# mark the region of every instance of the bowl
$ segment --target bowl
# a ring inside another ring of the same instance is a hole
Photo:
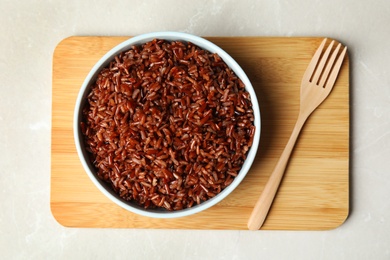
[[[175,32],[156,32],[139,35],[126,40],[109,51],[95,64],[85,79],[81,87],[75,104],[73,128],[74,132],[74,138],[77,152],[82,165],[85,171],[91,180],[101,192],[113,202],[123,208],[129,211],[143,216],[155,218],[174,218],[188,216],[205,210],[220,202],[225,198],[242,182],[249,170],[254,160],[259,144],[261,124],[259,106],[253,86],[244,71],[234,59],[225,51],[213,43],[203,38],[191,34]],[[245,89],[249,92],[252,104],[254,119],[255,131],[253,139],[253,143],[248,152],[245,160],[238,175],[234,179],[232,183],[215,196],[189,208],[171,211],[159,208],[145,208],[140,206],[134,202],[130,202],[123,199],[114,191],[110,185],[103,181],[97,176],[95,168],[90,161],[88,153],[85,146],[80,124],[82,119],[82,109],[85,104],[87,96],[91,89],[91,85],[95,82],[100,71],[108,65],[113,60],[115,56],[124,51],[128,50],[134,45],[139,46],[155,39],[160,39],[170,41],[190,42],[199,47],[212,53],[217,53],[222,60],[226,63],[245,85]]]

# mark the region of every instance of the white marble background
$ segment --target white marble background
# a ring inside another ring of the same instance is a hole
[[[190,1],[169,0],[157,1],[61,0],[0,0],[0,255],[0,259],[390,259],[390,79],[390,1],[343,0],[312,1],[308,0],[250,1]],[[129,229],[75,229],[65,228],[58,224],[52,216],[49,208],[50,170],[51,101],[52,54],[55,47],[65,36],[80,35],[124,36],[163,30],[183,31],[203,36],[326,36],[336,38],[348,45],[351,61],[351,213],[345,224],[335,230],[318,232],[244,231],[133,230]]]

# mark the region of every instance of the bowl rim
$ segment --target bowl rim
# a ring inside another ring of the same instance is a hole
[[[73,126],[74,139],[78,156],[84,170],[97,188],[108,198],[113,202],[123,208],[129,211],[143,216],[155,218],[175,218],[187,216],[203,211],[215,205],[227,197],[242,181],[246,176],[252,165],[257,152],[260,140],[261,124],[260,109],[256,94],[252,85],[248,77],[239,64],[225,51],[220,47],[208,40],[199,36],[181,32],[163,31],[142,34],[132,37],[122,42],[111,49],[95,63],[84,80],[78,93],[74,109]],[[176,211],[160,211],[153,209],[148,209],[135,205],[130,205],[113,192],[106,189],[104,184],[93,172],[91,163],[85,157],[86,152],[82,146],[82,136],[80,132],[81,107],[83,107],[83,102],[90,86],[92,81],[94,81],[97,75],[115,56],[123,51],[130,49],[134,45],[141,45],[156,38],[171,41],[177,40],[186,42],[190,42],[212,53],[217,53],[242,81],[250,95],[254,114],[254,124],[256,127],[253,142],[246,159],[240,171],[231,184],[214,197],[190,208]]]

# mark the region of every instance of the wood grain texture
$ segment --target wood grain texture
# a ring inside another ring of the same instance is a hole
[[[304,71],[322,38],[278,38],[256,37],[207,37],[232,55],[247,73],[255,89],[260,104],[262,125],[260,146],[254,163],[249,173],[237,189],[223,201],[204,212],[191,216],[174,219],[156,219],[139,216],[120,208],[104,196],[89,179],[82,167],[77,155],[73,139],[72,123],[75,100],[84,79],[94,64],[110,49],[130,37],[69,37],[59,43],[53,56],[51,183],[51,194],[50,201],[52,214],[59,223],[68,227],[185,229],[223,229],[246,230],[249,216],[291,133],[298,114],[300,83]],[[324,230],[336,228],[344,222],[349,213],[349,60],[347,56],[334,89],[327,99],[311,116],[304,127],[297,142],[278,193],[262,230]]]

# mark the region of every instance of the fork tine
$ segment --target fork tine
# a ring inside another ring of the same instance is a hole
[[[327,60],[328,60],[329,55],[334,43],[334,40],[332,40],[332,41],[326,50],[323,56],[322,56],[320,61],[316,69],[316,71],[313,77],[311,82],[317,85],[318,82],[321,74],[323,73],[323,69],[325,65]],[[322,78],[324,78],[323,76]],[[333,61],[332,62],[333,64]]]
[[[310,79],[316,67],[317,63],[319,59],[325,44],[327,40],[327,38],[325,38],[322,42],[312,58],[306,70],[302,79],[302,82],[308,82]]]
[[[319,84],[320,87],[324,87],[326,80],[328,77],[332,67],[335,61],[336,57],[339,52],[341,46],[340,42],[332,54],[331,58],[329,60],[321,78],[321,80]]]
[[[345,47],[340,55],[337,60],[334,66],[326,84],[325,88],[333,88],[333,86],[335,82],[339,72],[344,59],[345,53],[346,55],[347,47]]]

